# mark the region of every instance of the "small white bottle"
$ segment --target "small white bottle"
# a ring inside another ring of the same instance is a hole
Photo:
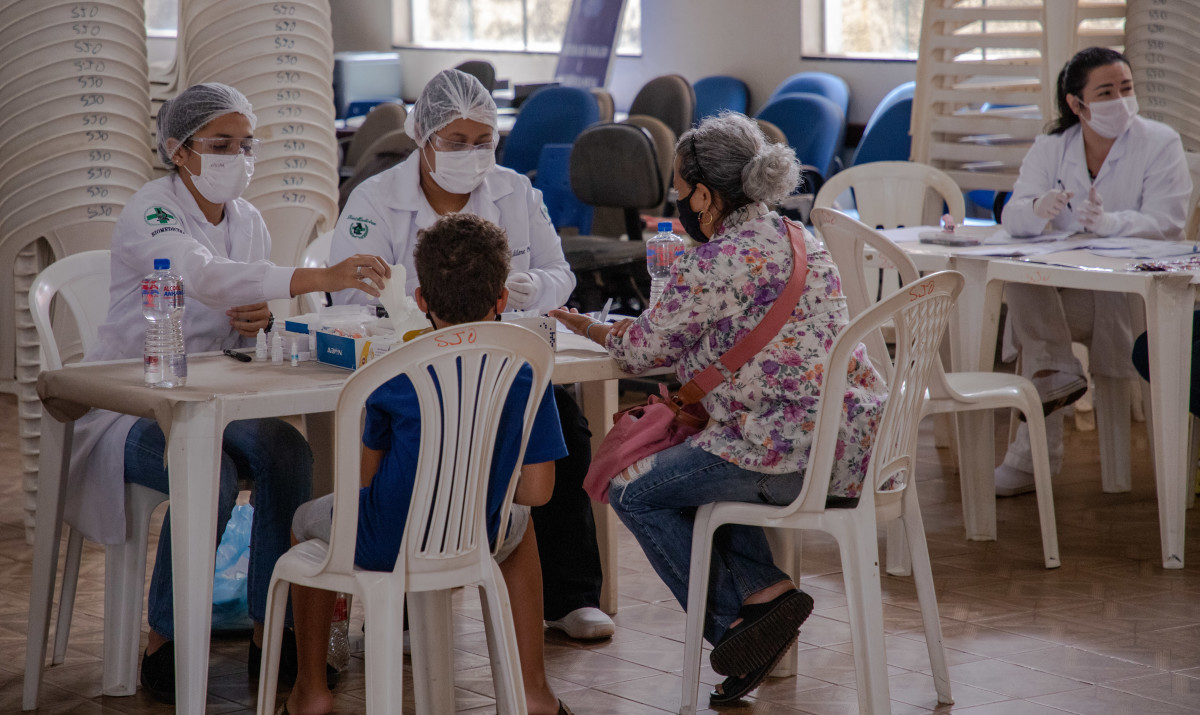
[[[290,357],[291,367],[299,366],[300,360],[300,356],[298,344],[298,340],[294,337],[291,341]]]
[[[271,361],[273,365],[283,365],[283,354],[282,335],[277,332],[272,332],[271,349]]]
[[[269,350],[266,335],[263,329],[261,327],[256,335],[255,352],[255,360],[264,362],[269,359]]]

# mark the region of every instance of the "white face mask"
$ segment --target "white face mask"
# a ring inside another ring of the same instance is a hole
[[[1090,128],[1102,137],[1109,139],[1114,139],[1122,134],[1130,125],[1138,112],[1138,105],[1136,97],[1132,95],[1111,100],[1096,102],[1086,105],[1090,110],[1090,119],[1083,120]]]
[[[482,182],[485,176],[495,165],[495,153],[489,150],[480,150],[445,152],[434,150],[436,154],[437,169],[431,171],[430,175],[441,188],[452,194],[469,194]]]
[[[206,200],[218,204],[223,204],[239,197],[247,187],[254,172],[254,158],[240,153],[235,155],[215,154],[201,154],[201,173],[197,175],[190,172],[194,186]]]

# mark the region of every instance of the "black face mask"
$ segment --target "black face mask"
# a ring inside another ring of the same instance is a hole
[[[694,186],[692,191],[687,197],[679,199],[677,203],[680,222],[689,236],[694,240],[700,243],[707,243],[709,239],[702,230],[698,212],[694,211],[690,205],[690,201],[696,190]]]

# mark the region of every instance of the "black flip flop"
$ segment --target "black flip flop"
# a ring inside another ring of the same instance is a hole
[[[792,644],[790,642],[779,650],[767,664],[743,676],[729,676],[721,684],[721,691],[715,690],[710,691],[710,706],[718,706],[730,704],[740,700],[760,685],[790,649]]]
[[[748,674],[757,671],[779,653],[782,648],[795,640],[797,631],[813,610],[813,599],[807,594],[797,589],[791,589],[769,602],[762,604],[743,605],[738,614],[742,621],[735,627],[728,629],[711,653],[710,661],[714,671],[721,675]]]

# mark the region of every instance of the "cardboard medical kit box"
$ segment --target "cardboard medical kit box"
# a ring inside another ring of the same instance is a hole
[[[387,353],[395,342],[394,336],[388,335],[364,336],[344,336],[318,329],[316,333],[317,361],[349,370],[355,370],[375,358]]]

